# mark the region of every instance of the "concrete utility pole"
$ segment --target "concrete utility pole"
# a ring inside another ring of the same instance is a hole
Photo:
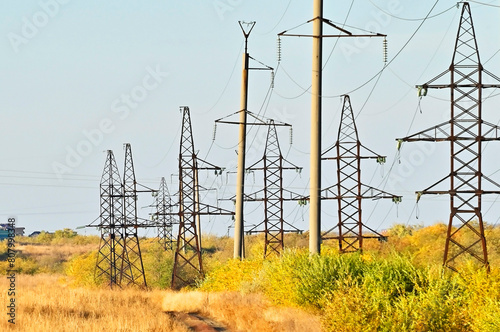
[[[321,208],[321,201],[320,197],[321,185],[321,124],[322,102],[321,98],[322,90],[322,71],[323,11],[323,0],[314,0],[314,7],[313,12],[314,16],[313,27],[313,45],[312,68],[312,85],[311,92],[312,96],[311,109],[311,128],[310,183],[310,203],[309,226],[309,251],[313,254],[320,254]]]
[[[247,113],[248,89],[249,54],[248,53],[248,38],[256,22],[250,22],[247,28],[248,32],[243,28],[242,22],[239,22],[245,38],[245,51],[243,55],[242,81],[241,94],[239,130],[238,155],[237,172],[236,197],[235,218],[234,252],[234,258],[244,258],[243,246],[244,240],[244,219],[243,215],[245,165],[246,139]]]
[[[321,129],[322,107],[322,46],[323,38],[327,37],[331,38],[352,37],[386,37],[386,35],[378,33],[374,34],[354,34],[336,25],[331,21],[323,17],[323,0],[313,0],[313,11],[314,17],[307,22],[313,22],[313,33],[308,35],[287,33],[289,32],[285,30],[277,35],[279,36],[312,37],[313,41],[312,68],[312,76],[311,93],[312,97],[311,108],[311,129],[310,184],[310,193],[309,197],[310,203],[309,226],[309,250],[311,254],[320,254],[321,236],[321,142],[322,131]],[[323,35],[323,23],[341,32],[340,33]],[[384,47],[384,55],[387,51]]]

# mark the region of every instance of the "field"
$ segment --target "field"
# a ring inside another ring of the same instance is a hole
[[[490,273],[468,261],[464,261],[459,274],[441,268],[445,225],[439,224],[427,227],[412,227],[397,225],[389,229],[389,242],[367,241],[363,254],[339,255],[335,248],[327,243],[322,247],[322,256],[310,256],[306,249],[308,236],[292,234],[287,237],[287,250],[283,256],[262,260],[263,241],[261,235],[247,238],[248,259],[241,261],[231,259],[232,238],[204,236],[204,258],[206,277],[196,287],[178,292],[168,290],[172,265],[172,253],[163,251],[154,239],[142,239],[141,244],[149,289],[130,288],[111,290],[94,282],[93,275],[98,238],[79,236],[66,229],[53,235],[44,234],[39,239],[17,238],[16,277],[16,327],[9,323],[7,314],[0,322],[0,330],[16,329],[22,331],[151,331],[283,331],[500,331],[500,228],[488,226],[487,231],[491,269]],[[7,273],[6,246],[4,241],[0,246],[0,270]],[[10,298],[7,294],[9,280],[2,277],[0,285],[4,290],[0,298],[5,308]]]

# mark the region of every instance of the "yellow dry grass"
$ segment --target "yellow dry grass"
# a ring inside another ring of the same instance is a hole
[[[0,322],[0,331],[14,330],[19,331],[150,331],[172,331],[185,332],[189,331],[183,325],[174,321],[161,310],[161,302],[166,293],[162,291],[143,291],[136,289],[117,290],[101,289],[75,288],[68,287],[61,281],[61,277],[54,275],[16,275],[16,322],[15,327],[7,321],[6,308],[2,314],[3,318]],[[0,302],[5,309],[9,299],[7,295],[8,281],[5,277],[0,280]]]
[[[190,292],[167,292],[163,301],[163,310],[168,312],[173,311],[177,311],[197,313],[210,317],[226,325],[230,331],[239,331],[244,332],[248,331],[299,332],[307,331],[312,332],[321,331],[321,327],[319,318],[302,310],[295,308],[276,307],[272,305],[262,296],[258,294],[246,294],[238,292],[217,292],[211,293],[196,291]]]
[[[25,244],[21,245],[17,245],[16,249],[20,254],[32,257],[36,260],[42,259],[47,257],[56,258],[65,261],[75,255],[79,255],[84,254],[96,249],[96,245],[94,244],[74,245],[70,244],[54,245],[32,244]]]

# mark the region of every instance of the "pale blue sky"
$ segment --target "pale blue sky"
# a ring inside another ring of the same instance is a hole
[[[287,0],[109,1],[3,0],[0,5],[0,103],[2,111],[0,150],[0,193],[2,218],[15,215],[28,231],[73,228],[89,223],[99,215],[99,182],[107,149],[113,149],[121,171],[123,167],[123,143],[131,142],[138,182],[157,188],[161,177],[176,173],[180,122],[179,106],[186,105],[191,108],[195,145],[202,158],[234,171],[237,127],[218,125],[215,143],[211,146],[214,120],[238,110],[241,73],[242,34],[237,21],[258,21],[248,41],[251,56],[276,69],[276,34],[312,19],[312,1]],[[422,114],[418,113],[410,128],[418,103],[415,84],[423,83],[445,70],[450,64],[461,9],[454,7],[456,1],[439,1],[428,19],[380,78],[351,93],[352,106],[358,115],[357,124],[362,144],[389,157],[383,171],[367,160],[362,181],[378,187],[393,164],[396,151],[395,138],[427,128],[444,121],[449,111],[449,91],[434,91],[421,102]],[[300,177],[293,173],[285,175],[287,186],[300,193],[308,193],[307,186],[309,158],[310,94],[303,91],[310,86],[311,42],[309,38],[283,37],[282,42],[282,60],[276,75],[274,91],[269,102],[265,99],[270,83],[270,73],[250,72],[249,109],[294,125],[294,142],[290,148],[288,131],[280,131],[282,151],[290,161],[305,168]],[[430,151],[415,143],[405,145],[385,190],[404,196],[398,210],[389,202],[380,202],[367,224],[374,229],[388,228],[394,223],[433,223],[448,219],[448,197],[424,197],[419,204],[420,219],[415,218],[415,191],[429,186],[449,172],[449,146],[443,142]],[[331,52],[336,40],[325,40],[324,59],[331,57],[324,69],[324,149],[336,141],[341,102],[339,96],[362,85],[382,69],[382,38],[365,40],[342,39]],[[417,29],[436,1],[358,0],[354,2],[345,24],[387,34],[390,61]],[[481,59],[489,71],[500,75],[499,1],[484,0],[489,6],[471,3]],[[352,1],[325,1],[324,17],[343,24]],[[233,196],[235,178],[232,174],[217,180],[210,174],[200,176],[205,185],[216,184],[219,198]],[[264,129],[249,131],[248,165],[262,157]],[[291,203],[286,206],[287,221],[307,230],[308,210]],[[204,218],[203,230],[224,234],[232,221],[228,217]],[[499,122],[498,96],[485,101],[484,118],[493,123]],[[494,156],[497,147],[492,142],[485,150],[485,174],[491,174],[498,169]],[[249,224],[260,222],[263,214],[257,202],[245,205]],[[324,223],[328,228],[336,222],[336,204],[324,203]],[[323,182],[326,187],[335,181],[334,164],[323,165]],[[259,189],[261,178],[247,178],[248,192]],[[68,151],[89,148],[86,155],[76,159],[68,157]],[[485,221],[498,222],[498,209],[492,208],[485,216]],[[128,106],[123,96],[134,92],[139,101]],[[376,205],[367,201],[363,214],[368,217]],[[292,31],[309,34],[313,27],[309,24]],[[139,206],[150,205],[151,197],[146,194],[139,200]],[[103,122],[107,132],[99,136],[95,131]],[[61,165],[69,167],[70,171],[56,176]],[[485,198],[487,210],[497,197]],[[215,194],[208,194],[206,203],[214,203]],[[141,209],[141,216],[146,217],[149,209]],[[170,190],[177,191],[175,178]],[[387,16],[375,5],[394,16]],[[231,203],[223,206],[232,210]]]

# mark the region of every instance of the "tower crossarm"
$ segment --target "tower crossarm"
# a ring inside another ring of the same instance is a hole
[[[355,158],[364,159],[377,159],[380,163],[384,163],[386,159],[386,156],[378,154],[370,149],[366,147],[357,141],[353,140],[352,142],[347,142],[343,141],[341,145],[339,141],[330,148],[326,150],[322,153],[322,160],[327,160],[350,159],[348,158],[357,159]],[[359,143],[359,155],[353,154],[351,148]],[[325,155],[332,151],[338,152],[340,154],[329,157]],[[349,148],[346,148],[345,145],[353,145]]]
[[[236,124],[238,125],[243,123],[241,121],[227,120],[234,115],[244,112],[249,116],[254,119],[254,122],[245,122],[246,125],[253,126],[269,126],[271,123],[275,126],[287,127],[291,127],[291,124],[283,122],[268,118],[263,119],[259,117],[254,113],[250,111],[246,110],[239,110],[239,111],[218,119],[214,121],[216,125],[217,124]]]
[[[500,78],[482,67],[481,63],[477,63],[473,65],[460,65],[452,64],[449,69],[446,70],[424,84],[414,86],[420,91],[419,94],[424,97],[427,93],[428,89],[434,89],[457,88],[457,87],[466,88],[500,88],[500,84],[488,84],[482,83],[482,80],[474,79],[474,75],[480,72],[483,74],[481,78],[487,76],[500,83]],[[453,73],[455,74],[456,82],[445,84],[440,84],[434,83],[447,74]],[[470,71],[465,73],[460,69],[467,69]]]
[[[281,160],[286,163],[290,165],[288,166],[268,166],[267,165],[267,169],[272,169],[291,170],[296,170],[297,172],[301,172],[302,168],[284,159]],[[247,171],[263,171],[266,167],[262,166],[258,166],[258,164],[264,159],[262,159],[257,162],[250,166],[251,167],[246,168]]]
[[[451,141],[476,141],[479,139],[482,141],[496,141],[500,140],[500,127],[494,124],[485,121],[481,121],[482,131],[482,136],[474,136],[471,130],[478,123],[468,120],[460,120],[456,119],[454,122],[456,132],[454,136],[450,135],[451,129],[451,121],[445,122],[403,138],[397,138],[398,144],[398,150],[403,142],[428,141],[432,142]]]
[[[265,225],[265,221],[262,221],[262,222],[256,225],[252,225],[252,227],[248,230],[244,232],[249,235],[259,233],[264,233],[267,231],[264,229],[262,229],[262,226]],[[283,219],[283,224],[289,227],[288,229],[283,229],[284,234],[285,233],[298,233],[300,234],[304,231],[300,229],[291,224],[284,220]]]
[[[464,180],[462,185],[458,188],[454,188],[453,190],[438,190],[432,189],[448,180],[451,176],[451,173],[438,181],[434,183],[430,186],[420,191],[416,191],[417,199],[417,203],[420,199],[422,195],[446,195],[469,194],[473,195],[492,194],[500,194],[500,191],[488,190],[484,190],[478,189],[470,181]],[[482,174],[482,179],[488,182],[494,186],[500,188],[500,184],[492,180],[486,176]]]
[[[344,195],[340,196],[338,195],[337,184],[324,188],[321,192],[322,194],[321,199],[326,200],[351,199],[355,199],[359,198],[364,199],[370,199],[374,200],[383,199],[392,199],[396,203],[401,202],[402,196],[395,195],[373,187],[367,185],[361,184],[361,195]]]
[[[281,200],[284,201],[299,201],[299,202],[308,200],[308,197],[291,191],[284,188],[283,189],[283,194]],[[244,200],[248,202],[258,202],[266,200],[264,195],[265,189],[262,189],[255,192],[248,194],[245,193],[245,198]],[[235,200],[235,196],[231,196],[233,197],[223,199],[219,199],[219,200],[226,201],[233,201]]]
[[[236,214],[234,212],[210,205],[202,203],[198,203],[199,207],[197,212],[196,213],[200,215],[232,215]]]

